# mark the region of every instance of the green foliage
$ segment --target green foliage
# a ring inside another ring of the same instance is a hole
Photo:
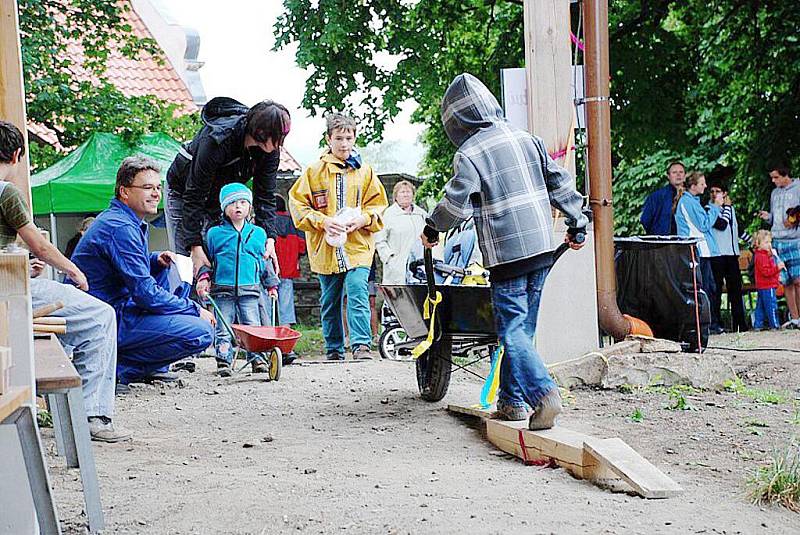
[[[37,425],[41,428],[49,428],[53,427],[53,421],[51,413],[45,409],[38,409],[36,414],[37,420]]]
[[[99,0],[70,0],[66,2],[52,2],[40,0],[19,0],[22,53],[28,119],[53,129],[63,147],[73,147],[85,141],[91,133],[98,131],[115,133],[132,142],[146,132],[161,131],[179,139],[190,137],[199,126],[199,119],[196,115],[177,117],[175,105],[165,103],[152,96],[127,97],[108,81],[105,75],[106,63],[113,49],[117,49],[125,57],[134,58],[152,55],[157,59],[161,58],[157,44],[151,39],[138,39],[121,16],[130,8],[128,3],[106,2]],[[34,169],[46,167],[58,159],[59,155],[50,147],[31,145],[31,159]],[[80,64],[74,61],[76,50],[82,50]]]
[[[758,468],[747,481],[749,496],[754,504],[776,504],[781,505],[795,512],[800,512],[800,444],[795,443],[783,450],[773,454],[769,465]]]
[[[640,408],[636,408],[633,412],[629,417],[630,420],[635,423],[639,423],[643,421],[644,417],[643,413]]]
[[[733,173],[730,188],[743,227],[759,224],[747,215],[767,205],[770,186],[765,168],[777,159],[800,164],[800,128],[796,128],[800,107],[800,48],[795,30],[800,24],[800,10],[789,0],[763,2],[676,0],[611,0],[609,4],[612,116],[612,149],[615,168],[615,216],[618,235],[640,233],[638,218],[645,196],[664,183],[664,168],[667,160],[678,157],[692,167],[708,171],[723,165]],[[277,49],[297,42],[297,64],[311,71],[302,105],[311,111],[358,108],[369,140],[380,138],[385,122],[396,116],[400,102],[412,98],[420,105],[412,120],[428,125],[422,139],[428,151],[422,167],[427,180],[419,195],[439,196],[442,183],[450,176],[453,151],[440,125],[438,105],[452,76],[467,71],[477,75],[499,96],[500,69],[524,65],[521,0],[362,0],[350,2],[344,10],[338,0],[284,0],[285,13],[275,25]],[[573,3],[573,31],[579,33],[578,14]]]
[[[312,354],[319,354],[324,353],[324,338],[320,327],[316,327],[299,324],[293,328],[303,334],[296,344],[294,349],[299,355],[304,356]]]
[[[727,380],[722,384],[725,390],[731,392],[747,397],[757,402],[768,404],[781,404],[786,403],[790,400],[787,395],[772,389],[765,389],[750,387],[744,384],[741,378],[735,377],[736,378]]]

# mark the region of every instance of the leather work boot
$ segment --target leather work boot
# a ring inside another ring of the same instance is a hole
[[[497,410],[492,414],[492,418],[509,421],[522,421],[527,419],[531,413],[530,408],[526,405],[512,405],[499,402],[497,404]]]

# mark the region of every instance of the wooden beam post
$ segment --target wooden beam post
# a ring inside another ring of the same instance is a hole
[[[26,112],[20,42],[17,0],[0,0],[0,119],[12,123],[20,129],[25,139],[26,150],[22,162],[17,166],[14,175],[10,176],[10,181],[18,187],[26,200],[29,208],[31,208],[30,175]]]
[[[551,154],[562,155],[555,160],[575,175],[574,142],[575,112],[571,86],[572,76],[570,37],[570,4],[568,0],[524,0],[525,56],[528,99],[528,122],[531,132],[542,138]]]

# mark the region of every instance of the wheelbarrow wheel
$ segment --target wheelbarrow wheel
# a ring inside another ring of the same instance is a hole
[[[430,349],[416,360],[416,373],[418,386],[422,399],[433,402],[440,401],[446,395],[449,385],[452,368],[451,342],[447,340],[440,340],[432,345]]]
[[[268,373],[270,381],[277,381],[280,379],[283,363],[282,365],[283,358],[281,350],[277,347],[270,350],[268,361]]]

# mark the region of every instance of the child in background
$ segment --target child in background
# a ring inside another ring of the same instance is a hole
[[[780,325],[777,313],[777,300],[776,291],[779,285],[780,272],[786,268],[784,264],[772,249],[772,237],[770,232],[766,230],[759,230],[756,235],[754,242],[755,250],[754,266],[755,284],[757,291],[757,306],[755,312],[754,329],[762,329],[766,320],[770,329],[778,329]]]
[[[310,269],[319,276],[321,288],[320,302],[322,326],[328,360],[344,360],[344,336],[342,322],[342,297],[347,294],[347,318],[352,355],[354,359],[371,359],[371,333],[368,279],[375,251],[375,233],[383,228],[382,214],[388,204],[384,188],[377,176],[354,149],[356,134],[356,123],[352,118],[335,113],[328,116],[326,137],[328,148],[318,161],[308,167],[289,191],[290,210],[296,227],[306,232]]]
[[[209,229],[206,236],[206,251],[213,268],[203,268],[198,276],[197,293],[202,297],[210,293],[224,318],[229,324],[260,325],[259,304],[261,276],[266,272],[268,292],[271,298],[276,299],[278,280],[274,273],[271,262],[266,262],[263,257],[267,239],[265,230],[248,222],[252,203],[252,193],[245,185],[238,183],[229,183],[220,190],[220,203],[223,214],[223,223]],[[215,344],[219,376],[230,377],[232,356],[230,336],[218,317]],[[251,354],[248,358],[255,373],[268,372],[266,364],[261,358]]]

